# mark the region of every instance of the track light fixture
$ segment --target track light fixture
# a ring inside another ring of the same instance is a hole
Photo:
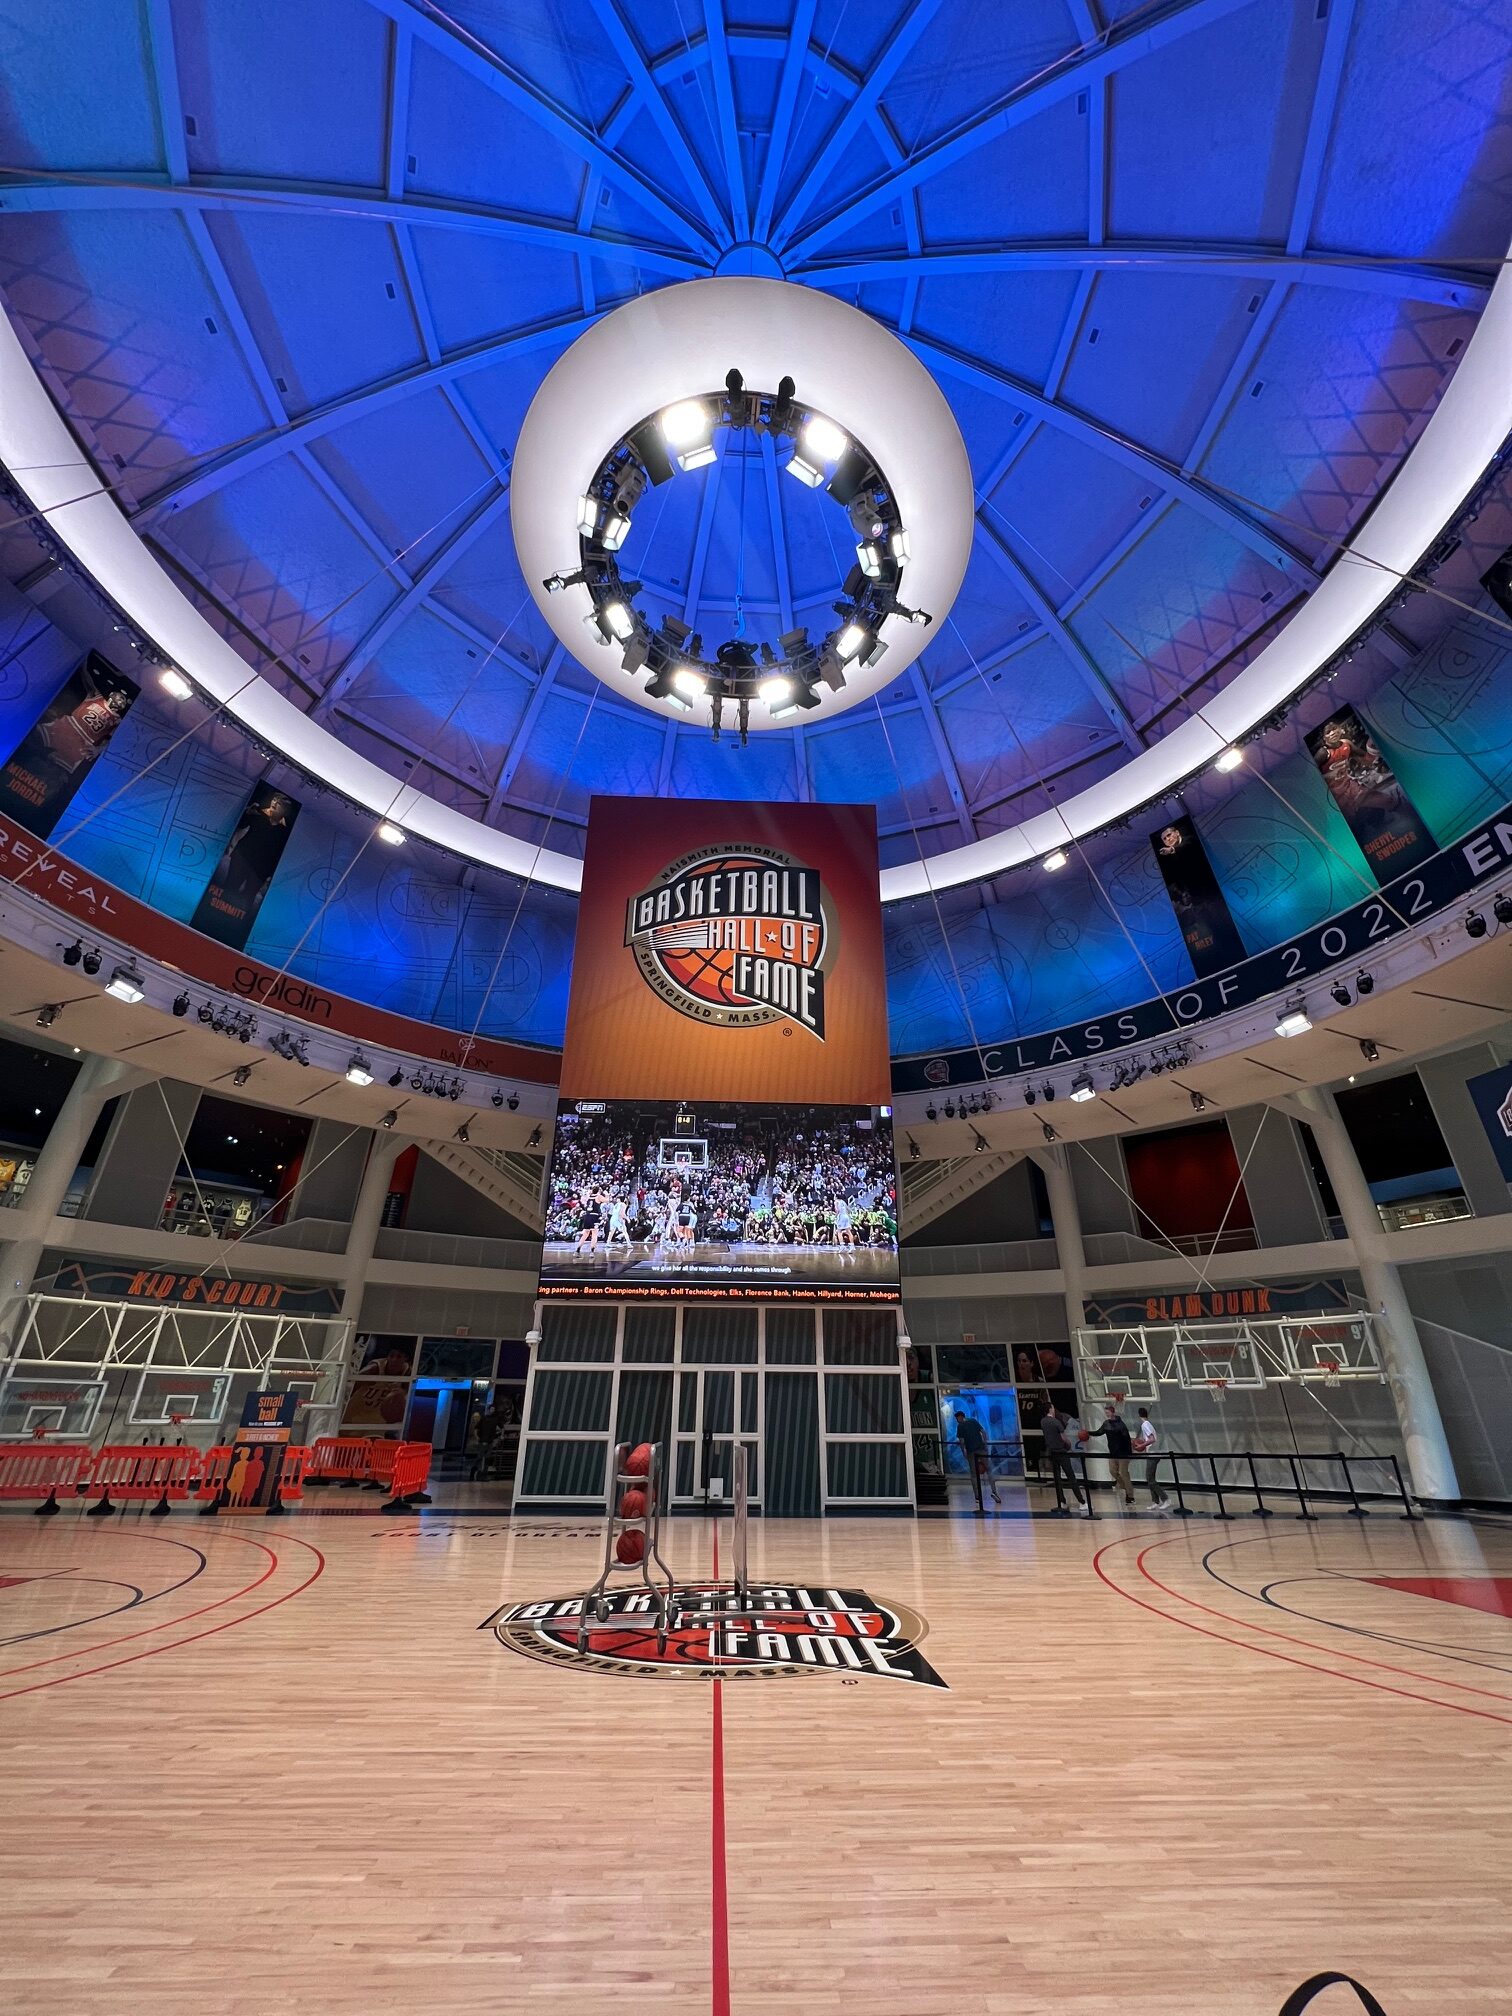
[[[1348,1007],[1351,1003],[1353,998],[1347,985],[1339,980],[1331,986],[1330,993],[1333,1000],[1341,1007]]]
[[[36,1026],[46,1029],[52,1026],[62,1011],[62,1004],[46,1004],[40,1008],[36,1016]]]
[[[944,1109],[945,1118],[952,1121],[956,1116],[956,1107],[953,1100],[947,1100]]]
[[[233,1085],[239,1087],[245,1086],[249,1081],[252,1075],[252,1066],[245,1064],[236,1068],[232,1076]]]
[[[1298,995],[1288,1000],[1275,1025],[1276,1034],[1281,1037],[1292,1038],[1308,1032],[1313,1026],[1307,1014],[1304,996]]]
[[[1046,1081],[1041,1088],[1041,1095],[1046,1103],[1052,1103],[1057,1095],[1055,1085],[1050,1081]]]
[[[190,1003],[190,994],[185,991],[179,993],[174,999],[171,1010],[173,1015],[181,1019],[187,1016]]]
[[[374,1074],[370,1064],[361,1051],[356,1051],[350,1060],[345,1072],[346,1081],[356,1086],[365,1087],[373,1083]]]
[[[517,1111],[520,1104],[520,1099],[517,1092],[511,1091],[507,1098],[506,1102],[508,1109],[512,1112]]]
[[[1375,984],[1373,975],[1369,972],[1362,969],[1357,975],[1354,982],[1356,993],[1362,998],[1368,996],[1373,992]]]
[[[541,1143],[542,1131],[538,1124],[533,1129],[526,1142],[527,1149],[538,1147]]]
[[[83,956],[83,945],[82,940],[75,940],[73,944],[62,947],[62,963],[68,967],[74,967],[79,964]]]
[[[470,1132],[468,1124],[464,1122],[457,1130],[454,1138],[466,1146],[470,1141]]]
[[[1090,1073],[1084,1072],[1073,1081],[1069,1096],[1073,1102],[1084,1103],[1096,1098],[1096,1088]]]
[[[145,981],[133,962],[129,961],[114,968],[110,981],[106,985],[105,992],[114,998],[128,1004],[137,1004],[145,998]]]
[[[1207,1109],[1207,1102],[1204,1096],[1200,1091],[1193,1089],[1190,1093],[1190,1102],[1194,1112],[1201,1113]]]
[[[974,1127],[972,1129],[974,1152],[981,1153],[987,1150],[989,1144],[981,1132]]]
[[[926,1109],[926,1120],[932,1123],[938,1122],[939,1114],[932,1102]]]
[[[391,1110],[382,1116],[379,1122],[380,1127],[386,1129],[392,1129],[396,1123],[398,1115],[396,1111]]]
[[[93,976],[98,973],[103,962],[103,955],[99,947],[94,947],[84,953],[82,957],[82,970],[86,975]]]
[[[920,1158],[921,1150],[916,1140],[911,1135],[906,1137],[906,1142],[908,1153],[909,1162],[917,1162]]]
[[[1465,932],[1471,939],[1478,940],[1487,936],[1488,926],[1485,916],[1479,910],[1471,909],[1463,919]]]
[[[1493,912],[1498,924],[1503,926],[1512,925],[1512,895],[1503,892],[1495,898],[1493,904]]]
[[[1026,1106],[1032,1107],[1036,1103],[1037,1093],[1032,1084],[1026,1083],[1023,1088],[1023,1095]]]
[[[387,1081],[390,1088],[397,1088],[402,1085],[404,1078],[403,1068],[397,1065]]]
[[[491,1096],[491,1102],[495,1109],[502,1109],[504,1102],[504,1096],[502,1090],[496,1088]]]
[[[1058,1138],[1056,1131],[1048,1120],[1042,1120],[1041,1126],[1042,1136],[1047,1143],[1054,1143]]]
[[[1362,1057],[1368,1063],[1374,1063],[1379,1060],[1380,1053],[1378,1045],[1371,1039],[1360,1039],[1359,1045]]]

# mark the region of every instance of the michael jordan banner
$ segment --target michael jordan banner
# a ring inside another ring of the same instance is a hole
[[[772,805],[595,797],[590,812],[561,1082],[563,1099],[712,1100],[877,1105],[890,1097],[875,814],[870,806]]]

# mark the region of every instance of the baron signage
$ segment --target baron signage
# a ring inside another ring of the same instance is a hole
[[[1386,941],[1411,930],[1512,866],[1512,808],[1511,804],[1458,843],[1439,852],[1356,905],[1284,943],[1175,991],[1117,1013],[1047,1032],[925,1057],[895,1059],[891,1070],[896,1092],[922,1091],[1109,1056],[1135,1045],[1168,1037],[1271,996],[1292,991],[1344,961],[1359,960]]]

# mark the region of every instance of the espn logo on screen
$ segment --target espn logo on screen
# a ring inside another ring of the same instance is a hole
[[[785,1020],[824,1041],[824,982],[835,956],[839,932],[818,871],[777,850],[750,845],[705,847],[678,858],[627,905],[625,940],[649,986],[670,1006],[691,1019],[713,1026],[752,1027]]]

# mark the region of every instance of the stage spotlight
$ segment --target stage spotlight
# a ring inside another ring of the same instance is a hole
[[[409,1082],[410,1089],[417,1092],[422,1089],[422,1076],[418,1070],[411,1075]]]
[[[495,1089],[491,1096],[491,1102],[496,1109],[502,1109],[504,1102],[504,1096],[501,1090]]]
[[[398,846],[405,844],[407,836],[403,828],[391,821],[385,819],[376,827],[376,837],[387,845]]]
[[[921,1151],[919,1145],[911,1136],[906,1136],[906,1142],[910,1162],[916,1162],[920,1157]]]
[[[374,1076],[370,1063],[360,1051],[353,1054],[345,1071],[345,1077],[347,1082],[356,1086],[365,1087],[372,1084]]]
[[[92,976],[98,973],[102,965],[103,954],[97,946],[82,954],[82,969],[85,974]]]
[[[1354,983],[1357,994],[1363,998],[1373,993],[1375,982],[1372,974],[1362,969],[1357,975]]]
[[[43,1028],[49,1028],[55,1022],[62,1011],[62,1004],[47,1004],[39,1009],[36,1018],[36,1026]]]
[[[396,1111],[391,1110],[383,1115],[379,1122],[379,1126],[385,1129],[393,1129],[398,1116]]]
[[[1052,1082],[1046,1080],[1041,1089],[1041,1095],[1046,1103],[1052,1103],[1057,1096],[1056,1087]]]
[[[214,1017],[215,1012],[211,1004],[207,1001],[202,1003],[197,1013],[197,1018],[201,1024],[210,1024]]]
[[[1361,1039],[1359,1045],[1362,1056],[1367,1063],[1373,1063],[1379,1060],[1380,1051],[1377,1044],[1372,1039]]]
[[[1042,1136],[1047,1143],[1054,1143],[1058,1138],[1056,1131],[1048,1120],[1042,1120]]]
[[[926,1120],[932,1123],[937,1122],[939,1115],[937,1110],[932,1103],[926,1109]]]
[[[1503,926],[1512,924],[1512,896],[1504,893],[1496,897],[1493,904],[1493,912],[1498,923]]]
[[[1065,850],[1057,848],[1053,850],[1043,858],[1041,864],[1044,869],[1051,872],[1059,871],[1067,865],[1068,856]]]
[[[525,1146],[529,1148],[534,1148],[540,1145],[542,1134],[541,1127],[537,1125],[528,1137]]]
[[[391,1088],[397,1088],[403,1083],[404,1075],[402,1067],[396,1067],[387,1081]]]
[[[1287,1002],[1275,1025],[1276,1035],[1286,1038],[1298,1036],[1311,1030],[1312,1024],[1306,1012],[1305,1001],[1300,994]]]
[[[459,1099],[462,1087],[460,1079],[454,1079],[447,1088],[447,1095],[450,1100],[455,1101]]]
[[[187,1015],[190,1004],[190,996],[187,991],[178,994],[173,1001],[171,1011],[174,1016],[182,1019]]]
[[[467,1123],[463,1123],[456,1131],[455,1138],[464,1145],[470,1143],[470,1131]]]
[[[81,940],[76,940],[73,944],[63,948],[62,955],[62,962],[65,966],[73,967],[79,964],[83,956],[83,946]]]
[[[974,1152],[979,1153],[984,1152],[989,1145],[985,1137],[973,1127]]]
[[[844,626],[834,641],[834,649],[841,662],[847,662],[856,656],[871,639],[871,632],[859,622],[851,621]]]
[[[1339,1006],[1346,1007],[1350,1005],[1353,998],[1347,985],[1341,982],[1335,982],[1330,989],[1331,997]]]
[[[1092,1100],[1096,1097],[1096,1089],[1090,1074],[1083,1073],[1073,1081],[1069,1096],[1073,1102],[1082,1103]]]
[[[127,1004],[135,1004],[144,1000],[145,986],[143,978],[134,965],[129,962],[115,968],[104,992]]]
[[[1192,1090],[1190,1094],[1190,1101],[1193,1111],[1200,1113],[1206,1110],[1207,1102],[1203,1094],[1197,1090]]]
[[[1488,928],[1487,922],[1482,912],[1472,909],[1464,917],[1464,929],[1471,939],[1478,940],[1486,936]]]
[[[1244,755],[1240,749],[1231,746],[1224,749],[1214,760],[1213,768],[1221,773],[1230,772],[1244,763]]]
[[[508,1096],[506,1103],[508,1108],[511,1112],[515,1111],[519,1108],[520,1101],[518,1093],[512,1091]]]
[[[184,701],[191,697],[194,689],[190,681],[176,668],[168,667],[159,674],[159,682],[164,691],[177,701]]]
[[[1024,1100],[1026,1105],[1031,1107],[1035,1104],[1037,1095],[1034,1087],[1029,1084],[1025,1084],[1023,1091]]]
[[[956,1108],[953,1101],[947,1101],[944,1107],[944,1112],[946,1120],[953,1120],[956,1116]]]
[[[250,1080],[252,1073],[252,1066],[244,1064],[235,1070],[232,1077],[233,1085],[239,1087],[245,1086]]]

